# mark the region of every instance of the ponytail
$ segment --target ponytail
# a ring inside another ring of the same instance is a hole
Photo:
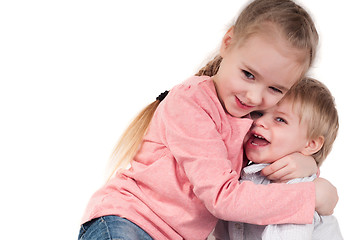
[[[131,161],[134,157],[138,151],[141,145],[143,138],[146,133],[154,113],[162,99],[161,100],[158,96],[157,100],[150,104],[141,111],[131,123],[125,131],[116,145],[110,158],[110,174],[108,180],[114,175],[118,168],[127,168]]]
[[[196,76],[213,76],[218,72],[222,58],[220,55],[217,55],[214,59],[210,61],[202,68],[194,75]]]

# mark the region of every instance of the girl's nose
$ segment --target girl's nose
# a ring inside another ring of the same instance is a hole
[[[246,95],[247,101],[248,99],[248,104],[255,106],[257,106],[261,104],[262,102],[262,89],[260,87],[256,86],[252,87],[254,88],[248,90]]]

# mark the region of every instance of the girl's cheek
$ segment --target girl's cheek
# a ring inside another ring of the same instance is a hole
[[[265,110],[274,106],[277,102],[276,100],[275,102],[275,99],[265,97],[263,100],[262,109],[260,110]]]
[[[270,103],[271,107],[275,106],[282,98],[284,95],[282,94],[283,95],[279,94],[281,95],[273,96],[273,97],[270,101]]]

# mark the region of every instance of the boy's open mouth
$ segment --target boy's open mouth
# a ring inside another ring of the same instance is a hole
[[[251,135],[249,141],[252,145],[257,146],[264,146],[270,144],[270,142],[262,136],[254,133],[254,134]]]

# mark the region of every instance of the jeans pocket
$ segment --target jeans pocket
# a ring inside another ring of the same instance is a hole
[[[113,239],[138,240],[153,240],[150,235],[137,225],[127,219],[112,215],[107,216],[99,217],[83,224],[79,232],[78,240]]]
[[[81,240],[82,238],[82,237],[86,231],[83,226],[84,225],[81,225],[80,230],[78,236],[78,240]]]
[[[93,219],[81,225],[78,237],[78,240],[82,240],[84,235],[92,224],[96,221],[100,219],[98,218],[94,219]]]

